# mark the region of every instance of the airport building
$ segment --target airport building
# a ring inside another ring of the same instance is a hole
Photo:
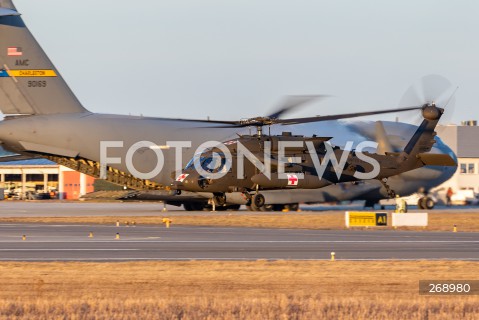
[[[25,160],[6,162],[0,162],[0,189],[4,189],[4,194],[9,195],[14,198],[27,199],[32,198],[34,194],[42,193],[45,194],[50,194],[61,199],[74,200],[87,193],[93,192],[95,179],[91,177],[44,159],[33,159],[29,160]]]
[[[454,151],[458,158],[458,169],[452,178],[437,188],[446,190],[450,187],[455,192],[462,190],[471,190],[479,194],[479,126],[477,126],[477,121],[465,121],[460,125],[454,125],[442,126],[438,129],[440,138]]]

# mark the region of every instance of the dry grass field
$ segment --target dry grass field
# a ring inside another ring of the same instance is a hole
[[[180,215],[161,213],[157,216],[133,217],[98,216],[94,217],[54,217],[18,218],[0,218],[0,222],[29,222],[52,223],[85,223],[114,224],[118,220],[122,223],[135,221],[138,224],[161,224],[164,217],[170,217],[175,225],[229,226],[242,227],[292,228],[305,229],[344,229],[344,212],[327,212],[319,214],[313,214],[305,212],[295,213],[264,214],[246,214],[224,213]],[[479,212],[451,213],[443,212],[435,213],[433,212],[429,214],[429,225],[425,230],[432,231],[452,231],[455,224],[457,226],[458,231],[479,231]],[[411,228],[411,230],[423,230],[422,228]]]
[[[479,314],[479,296],[419,296],[417,282],[421,279],[478,279],[479,264],[472,262],[420,261],[414,262],[350,262],[340,261],[330,262],[264,261],[242,262],[189,261],[185,262],[86,263],[0,263],[1,284],[0,297],[0,319],[476,319]]]

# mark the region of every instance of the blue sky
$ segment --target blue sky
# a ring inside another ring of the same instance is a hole
[[[94,1],[46,0],[38,1],[16,0],[15,4],[29,27],[86,108],[96,112],[191,118],[235,119],[267,114],[285,94],[329,94],[335,97],[303,109],[293,116],[328,114],[397,107],[407,87],[425,74],[440,74],[459,87],[453,120],[479,119],[479,110],[476,106],[476,94],[479,81],[479,43],[477,39],[479,2],[471,0],[453,1],[432,0],[418,1],[306,1],[261,0],[223,1],[218,0]]]

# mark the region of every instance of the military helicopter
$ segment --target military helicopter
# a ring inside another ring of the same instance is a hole
[[[242,197],[253,209],[260,209],[265,206],[265,198],[260,192],[264,190],[287,189],[315,189],[338,183],[374,179],[380,180],[387,190],[390,197],[395,197],[395,192],[386,184],[389,177],[427,165],[455,165],[454,160],[447,154],[428,154],[435,142],[435,128],[444,111],[433,102],[420,106],[398,109],[393,112],[415,110],[421,110],[423,121],[402,151],[380,154],[355,149],[348,150],[333,146],[328,143],[331,137],[326,137],[294,135],[290,132],[284,132],[280,135],[264,134],[264,126],[296,124],[347,118],[351,115],[318,116],[306,118],[286,119],[279,119],[278,114],[266,117],[257,117],[217,127],[256,127],[256,134],[241,135],[237,138],[209,148],[193,157],[171,187],[179,191],[206,192],[213,193],[215,203],[220,206],[227,202],[235,201],[234,197]],[[369,115],[392,112],[392,110],[366,112],[362,115]]]

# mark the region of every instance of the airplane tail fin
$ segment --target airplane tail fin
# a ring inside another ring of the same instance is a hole
[[[26,26],[11,0],[0,0],[0,111],[5,115],[37,115],[67,113],[76,113],[87,112],[73,93]]]

